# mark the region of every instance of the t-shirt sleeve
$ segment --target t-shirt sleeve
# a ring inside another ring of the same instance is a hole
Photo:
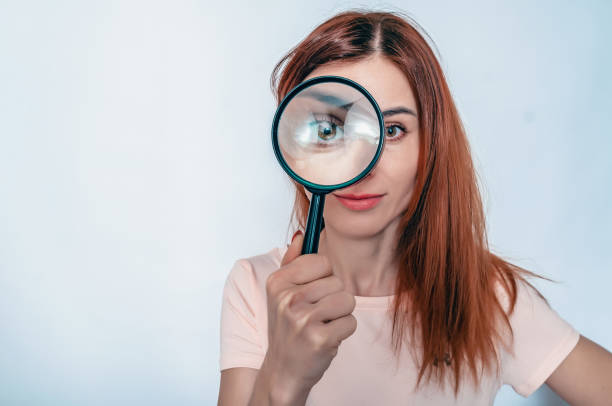
[[[511,346],[514,354],[506,353],[503,362],[503,383],[511,385],[518,394],[527,397],[542,385],[573,349],[580,338],[580,334],[539,296],[535,290],[523,282],[519,280],[517,281],[518,291],[517,301],[513,312],[509,317],[514,335],[514,341]]]
[[[260,310],[255,296],[256,282],[252,266],[248,261],[242,259],[235,262],[227,277],[223,290],[220,329],[220,370],[236,367],[247,367],[259,369],[265,356],[262,343],[262,332],[258,326],[257,319],[261,316],[257,314]]]

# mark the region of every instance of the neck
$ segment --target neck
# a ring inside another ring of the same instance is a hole
[[[321,233],[318,253],[327,256],[332,266],[334,275],[338,276],[344,284],[346,291],[356,296],[390,296],[395,294],[395,282],[398,268],[393,264],[393,253],[396,246],[396,232],[399,219],[396,219],[376,235],[364,237],[357,237],[345,234],[327,224]]]

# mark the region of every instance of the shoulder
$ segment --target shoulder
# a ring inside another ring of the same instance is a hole
[[[503,383],[511,385],[517,393],[527,397],[541,385],[574,347],[580,336],[579,332],[555,310],[547,300],[530,281],[516,277],[516,300],[512,303],[512,291],[508,292],[501,282],[498,286],[500,302],[507,314],[510,330],[504,329],[504,347],[501,355],[502,379]]]
[[[557,331],[567,329],[567,324],[551,306],[549,302],[529,280],[513,275],[514,280],[504,283],[499,280],[495,282],[495,291],[498,300],[503,310],[504,317],[501,313],[496,321],[502,344],[508,352],[513,353],[513,347],[533,340],[533,335],[544,329],[548,328],[552,331]]]
[[[281,260],[287,248],[285,247],[275,247],[264,253],[248,257],[241,258],[235,261],[228,275],[226,284],[231,283],[244,289],[245,287],[250,285],[260,291],[263,289],[265,293],[265,286],[267,279],[271,273],[275,272],[280,266]]]
[[[495,292],[500,303],[505,312],[508,316],[515,315],[516,311],[534,306],[545,306],[551,308],[547,300],[532,283],[525,279],[515,276],[513,285],[511,282],[504,283],[498,279],[495,283]]]
[[[220,331],[220,370],[238,367],[245,367],[259,369],[265,356],[267,345],[267,313],[265,285],[269,275],[278,269],[284,250],[277,247],[264,253],[249,257],[241,258],[235,261],[227,276],[222,296]]]

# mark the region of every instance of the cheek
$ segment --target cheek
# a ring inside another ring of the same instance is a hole
[[[392,185],[396,186],[398,190],[410,188],[416,178],[418,163],[418,145],[395,145],[386,150],[381,160],[379,170],[389,181]]]

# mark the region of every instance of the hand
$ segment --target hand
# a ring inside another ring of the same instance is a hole
[[[325,256],[317,254],[300,255],[304,236],[300,233],[293,240],[281,262],[281,267],[269,276],[266,282],[268,317],[268,350],[265,361],[277,385],[281,385],[292,394],[308,392],[320,379],[337,353],[340,343],[355,332],[357,325],[356,319],[352,314],[356,303],[353,295],[345,291],[343,282],[333,274],[330,263]]]

